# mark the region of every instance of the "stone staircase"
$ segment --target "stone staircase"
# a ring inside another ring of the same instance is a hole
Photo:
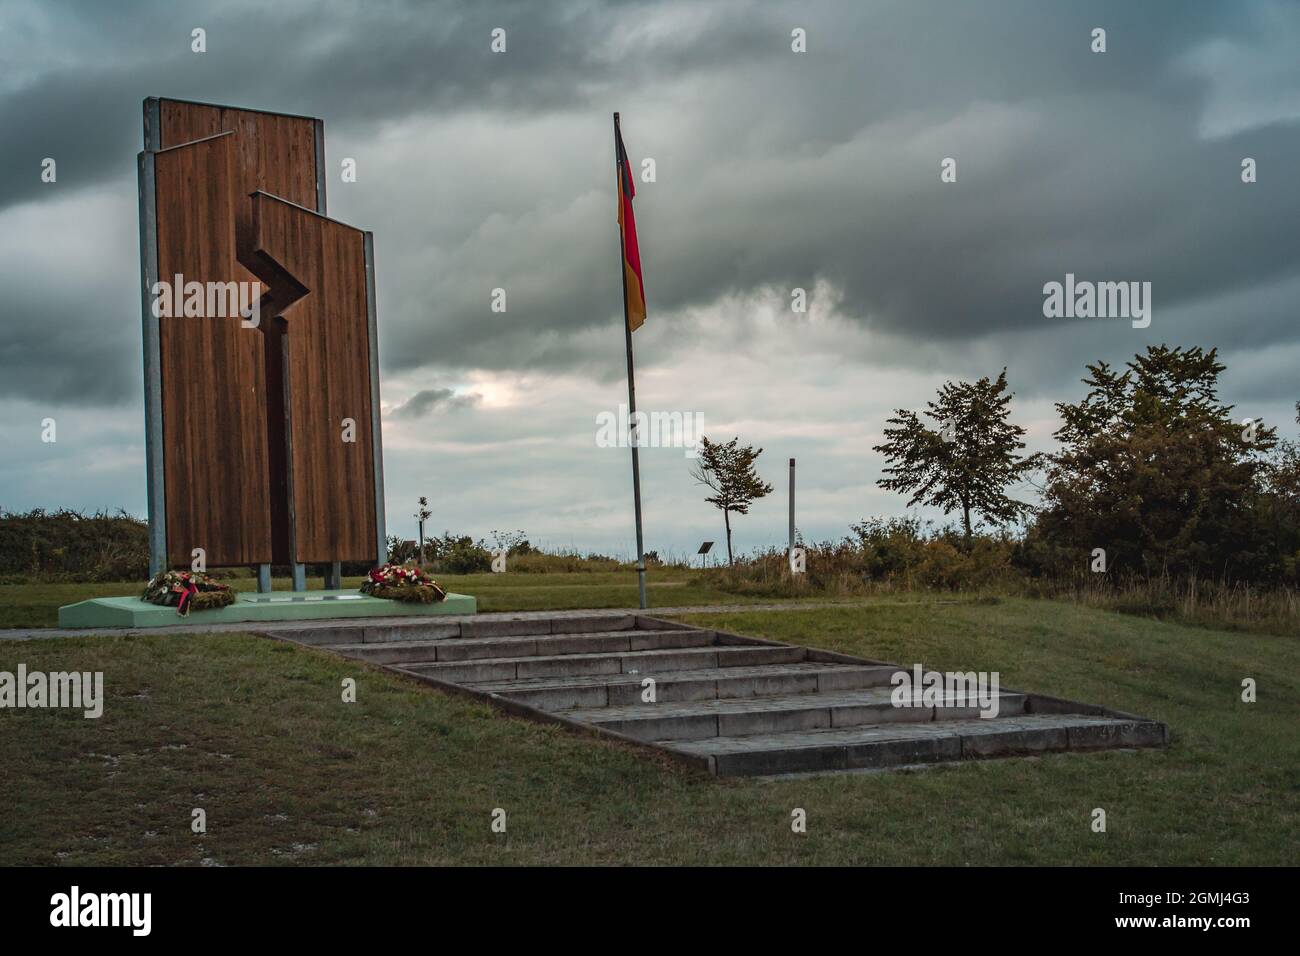
[[[695,627],[638,614],[560,613],[494,615],[376,624],[345,624],[276,631],[268,636],[309,644],[401,673],[446,690],[471,695],[519,716],[549,721],[658,750],[719,776],[762,775],[895,767],[965,759],[1064,751],[1164,746],[1168,729],[1159,722],[1091,705],[1012,690],[1000,691],[996,716],[981,717],[978,710],[941,697],[936,706],[898,708],[891,703],[891,678],[901,666]]]

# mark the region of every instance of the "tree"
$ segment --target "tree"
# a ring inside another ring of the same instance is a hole
[[[908,507],[920,504],[941,507],[945,514],[960,510],[967,544],[972,536],[972,514],[976,512],[992,523],[1003,524],[1020,519],[1030,510],[1030,505],[1007,497],[1006,489],[1041,464],[1039,455],[1020,456],[1025,429],[1009,422],[1009,404],[1013,394],[1008,391],[1005,367],[994,382],[985,376],[974,383],[949,382],[940,387],[936,401],[929,401],[924,414],[940,426],[936,429],[928,427],[915,412],[898,409],[884,430],[885,442],[872,448],[885,455],[889,463],[876,483],[884,489],[911,494]]]
[[[428,503],[427,496],[420,496],[418,499],[418,509],[414,516],[417,518],[417,528],[419,540],[418,545],[418,562],[420,566],[424,566],[425,551],[424,524],[431,515],[431,511],[428,508]]]
[[[1279,439],[1270,460],[1265,463],[1261,476],[1261,490],[1256,499],[1256,527],[1254,538],[1259,544],[1257,566],[1255,570],[1256,580],[1283,583],[1293,586],[1300,582],[1300,442],[1288,439]],[[1300,424],[1300,401],[1296,405],[1296,422]]]
[[[729,566],[734,564],[730,513],[748,514],[750,503],[771,493],[773,486],[762,481],[755,471],[755,461],[762,452],[761,448],[756,450],[749,446],[738,446],[738,436],[725,443],[716,443],[702,435],[697,460],[691,472],[696,481],[710,489],[714,493],[705,500],[724,512]]]
[[[1062,447],[1050,457],[1044,501],[1034,535],[1073,554],[1104,549],[1108,571],[1209,575],[1235,578],[1259,566],[1257,512],[1266,467],[1264,456],[1276,443],[1276,430],[1253,420],[1233,421],[1232,407],[1219,402],[1217,380],[1225,366],[1217,360],[1217,349],[1177,348],[1150,346],[1120,372],[1101,362],[1087,366],[1089,393],[1079,402],[1056,404],[1064,423],[1055,435]]]

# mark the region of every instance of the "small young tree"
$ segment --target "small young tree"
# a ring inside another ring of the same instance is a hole
[[[701,437],[697,460],[691,472],[697,482],[704,485],[714,493],[705,500],[724,512],[729,566],[734,564],[730,513],[747,514],[751,503],[771,493],[773,486],[762,481],[755,471],[755,461],[762,451],[751,446],[738,446],[738,436],[725,443],[714,443],[706,437]]]
[[[418,543],[418,562],[420,566],[424,566],[425,558],[424,547],[425,543],[424,532],[424,524],[431,515],[428,505],[427,496],[419,496],[418,501],[419,507],[415,515],[417,519]]]
[[[945,514],[960,510],[967,542],[972,534],[972,512],[1001,525],[1022,518],[1031,506],[1008,497],[1005,490],[1039,465],[1039,455],[1020,456],[1025,429],[1008,421],[1010,398],[1004,368],[995,382],[984,376],[975,383],[947,382],[939,390],[937,400],[928,402],[925,414],[939,426],[936,430],[925,425],[915,412],[899,409],[884,432],[886,442],[872,449],[885,455],[889,463],[877,484],[882,488],[911,494],[908,506],[920,503],[941,507]]]

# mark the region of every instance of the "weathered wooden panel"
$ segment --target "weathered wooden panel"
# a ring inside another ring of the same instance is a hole
[[[166,319],[159,329],[159,354],[167,562],[188,566],[192,548],[204,547],[210,566],[373,559],[383,531],[382,503],[376,500],[379,451],[372,408],[372,364],[365,233],[324,217],[324,191],[317,167],[323,152],[322,124],[316,119],[166,99],[149,99],[145,111],[146,146],[156,151],[158,273],[165,280],[180,271],[189,282],[263,282],[260,330],[243,328],[238,317]],[[354,440],[344,441],[344,420],[350,421]]]
[[[237,133],[239,191],[243,197],[260,190],[312,209],[317,207],[315,147],[315,119],[160,98],[161,147],[166,148],[228,131]]]
[[[209,566],[258,564],[271,561],[263,334],[242,326],[239,317],[186,316],[179,314],[159,319],[168,561],[173,566],[190,566],[192,548],[204,548]],[[155,156],[158,264],[159,278],[171,284],[179,273],[185,282],[253,282],[255,277],[236,261],[235,212],[241,200],[235,136],[225,135],[158,152]]]
[[[296,561],[367,560],[375,556],[376,527],[367,304],[366,300],[364,232],[267,195],[259,194],[253,199],[256,255],[293,276],[307,291],[284,311],[287,388],[293,399],[290,420],[290,481],[294,509]],[[345,441],[345,420],[350,420],[351,441]]]
[[[159,99],[160,139],[164,148],[228,131],[236,133],[237,194],[244,198],[260,190],[312,209],[317,209],[316,119],[168,99]],[[251,247],[251,205],[241,201],[235,208],[235,235],[241,252]]]

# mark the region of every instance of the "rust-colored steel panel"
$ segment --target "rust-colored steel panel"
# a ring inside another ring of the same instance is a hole
[[[175,290],[174,315],[159,318],[168,562],[173,566],[190,566],[193,548],[203,548],[209,566],[258,564],[271,561],[263,334],[241,326],[240,317],[185,316],[180,307],[180,290]],[[155,163],[159,279],[171,285],[180,274],[185,282],[252,282],[256,279],[237,260],[234,220],[239,184],[235,137],[226,134],[156,153]]]
[[[253,199],[254,245],[262,278],[277,292],[275,269],[291,275],[306,291],[283,311],[288,391],[295,398],[290,418],[291,480],[297,560],[305,563],[332,560],[365,560],[374,557],[376,539],[367,304],[366,300],[364,232],[260,192]]]

